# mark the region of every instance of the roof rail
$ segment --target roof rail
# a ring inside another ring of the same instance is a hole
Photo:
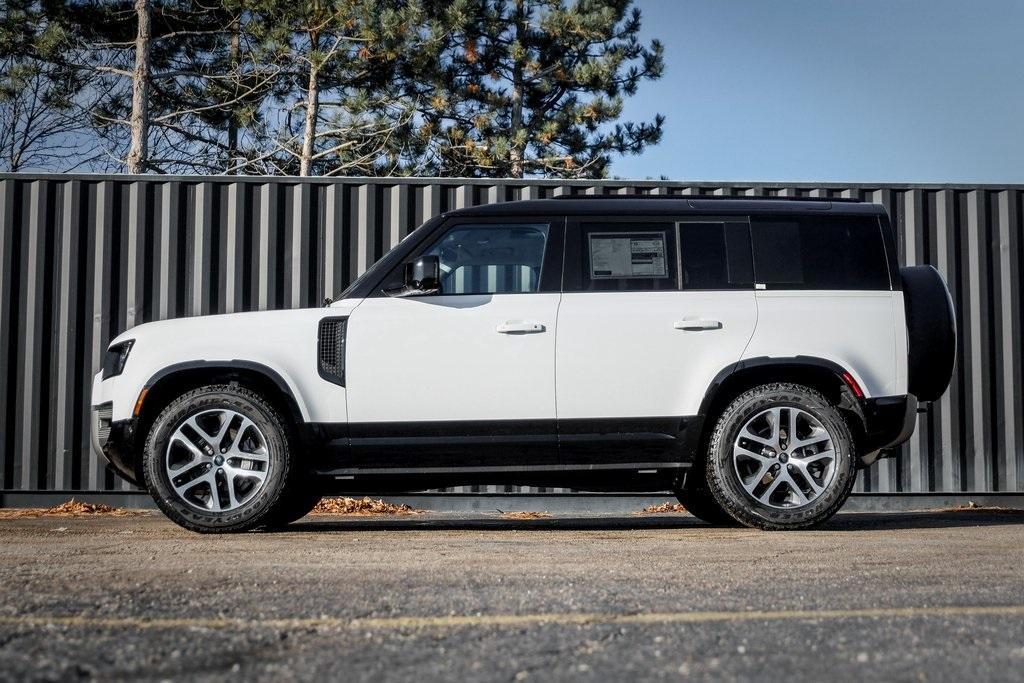
[[[659,195],[636,193],[630,194],[619,194],[585,195],[581,194],[556,196],[551,198],[558,200],[619,199],[644,199],[707,200],[728,200],[822,202],[857,203],[862,203],[862,199],[837,197],[799,197],[777,196],[727,195],[681,195],[677,194]]]

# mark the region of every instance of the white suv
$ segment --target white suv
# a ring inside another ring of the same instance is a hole
[[[828,520],[847,499],[858,471],[910,437],[920,402],[938,399],[949,383],[955,352],[954,314],[946,285],[931,267],[897,268],[895,236],[882,206],[851,201],[656,197],[575,197],[474,207],[448,213],[423,224],[324,308],[210,316],[148,323],[116,337],[93,384],[93,440],[119,474],[147,488],[170,519],[195,531],[223,532],[284,525],[304,515],[324,494],[410,491],[465,484],[549,485],[591,490],[672,491],[701,519],[773,529],[805,528]]]

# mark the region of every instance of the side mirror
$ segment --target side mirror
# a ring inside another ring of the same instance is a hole
[[[404,283],[402,288],[396,290],[384,291],[388,296],[397,297],[406,297],[430,295],[440,293],[441,286],[440,277],[440,264],[439,257],[435,255],[424,255],[405,263],[404,270]]]
[[[440,290],[440,266],[439,257],[435,255],[425,255],[405,263],[405,286],[422,294],[435,293]]]

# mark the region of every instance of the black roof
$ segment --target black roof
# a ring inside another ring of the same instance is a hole
[[[660,195],[623,195],[585,196],[575,195],[555,198],[518,201],[475,206],[451,211],[449,215],[473,216],[558,215],[606,215],[610,213],[641,215],[674,215],[787,214],[819,214],[823,212],[834,214],[884,214],[882,205],[849,199],[815,198],[684,196]]]

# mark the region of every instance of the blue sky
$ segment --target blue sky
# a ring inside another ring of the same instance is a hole
[[[679,180],[739,180],[1024,183],[1024,0],[640,0],[645,39],[657,37],[665,44],[666,71],[661,80],[643,84],[636,96],[627,101],[623,118],[641,120],[660,112],[667,116],[663,141],[639,156],[614,159],[611,175],[625,178],[666,177]]]

